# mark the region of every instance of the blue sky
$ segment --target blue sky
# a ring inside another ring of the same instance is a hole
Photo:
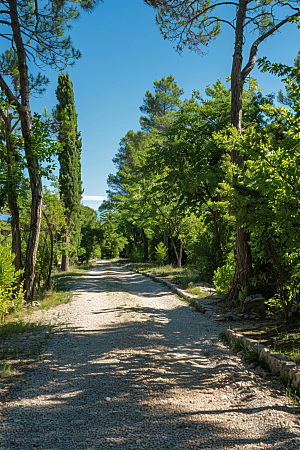
[[[78,127],[82,134],[83,143],[82,160],[82,175],[84,191],[84,203],[96,209],[106,194],[106,181],[108,174],[116,171],[111,160],[117,151],[120,139],[131,129],[135,130],[139,129],[140,107],[146,90],[151,90],[155,80],[172,74],[179,85],[185,92],[184,97],[190,97],[192,90],[197,89],[203,92],[206,85],[214,83],[219,77],[224,83],[226,76],[230,76],[233,50],[233,30],[225,25],[222,33],[208,48],[208,54],[202,57],[186,50],[180,57],[173,48],[173,44],[163,40],[155,23],[155,12],[141,0],[104,0],[92,14],[84,14],[74,24],[71,33],[75,46],[81,50],[82,56],[75,66],[68,69],[74,88],[76,107],[78,115]],[[267,56],[269,60],[292,64],[299,47],[300,31],[291,23],[283,28],[281,33],[271,38],[260,46],[259,56]],[[45,105],[50,111],[56,103],[55,91],[57,84],[58,73],[48,68],[45,73],[50,79],[51,83],[43,97],[32,101],[32,110],[42,112]],[[269,74],[262,74],[255,68],[252,73],[265,93],[277,92],[280,87],[279,79]],[[254,38],[250,34],[246,41],[246,50]]]

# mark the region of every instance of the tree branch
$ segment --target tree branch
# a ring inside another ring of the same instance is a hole
[[[275,26],[256,40],[254,42],[251,47],[249,58],[248,62],[244,68],[241,73],[242,82],[244,83],[245,80],[248,75],[254,67],[256,60],[259,43],[260,45],[265,39],[271,35],[276,31],[282,26],[288,22],[291,18],[295,18],[300,16],[300,12],[299,8],[297,13],[290,16],[280,22]]]
[[[24,112],[24,108],[23,107],[19,102],[17,98],[13,93],[10,88],[5,81],[1,74],[0,75],[0,88],[2,89],[6,96],[10,104],[14,105],[16,106],[18,111],[20,110],[23,112]]]

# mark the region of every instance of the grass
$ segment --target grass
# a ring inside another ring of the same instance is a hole
[[[21,319],[17,321],[10,321],[10,316],[8,316],[5,320],[5,321],[0,327],[0,339],[7,339],[14,335],[27,333],[32,334],[36,334],[39,329],[41,325],[40,323],[36,323],[26,322],[25,321]]]
[[[190,293],[198,296],[198,298],[205,298],[209,295],[207,293],[201,292],[200,288],[199,287],[195,287],[193,288],[189,288],[185,289],[187,293]]]

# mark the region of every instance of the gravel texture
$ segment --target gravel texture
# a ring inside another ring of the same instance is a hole
[[[296,407],[285,395],[284,389],[276,379],[263,380],[246,368],[241,360],[219,341],[217,333],[225,328],[221,324],[195,311],[169,291],[166,287],[116,265],[101,260],[89,274],[79,279],[69,287],[75,292],[71,302],[44,313],[45,320],[65,323],[48,339],[44,362],[27,372],[25,383],[11,388],[1,409],[1,437],[0,450],[16,449],[29,450],[37,448],[45,450],[140,449],[158,450],[177,449],[238,449],[242,450],[273,449],[282,444],[289,450],[300,449],[300,422]]]

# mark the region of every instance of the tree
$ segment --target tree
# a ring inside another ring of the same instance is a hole
[[[73,85],[68,74],[60,74],[58,78],[58,86],[56,92],[58,103],[55,110],[55,116],[59,124],[59,130],[58,139],[62,146],[62,150],[59,154],[60,171],[59,174],[59,184],[60,194],[66,209],[66,223],[67,225],[65,238],[66,248],[62,258],[61,271],[67,271],[69,266],[68,244],[70,243],[70,231],[71,221],[74,219],[79,208],[82,193],[81,166],[80,158],[81,152],[81,143],[80,134],[77,129],[77,117],[74,100]]]
[[[153,84],[154,93],[147,91],[143,100],[143,104],[140,108],[141,112],[145,114],[140,117],[140,122],[143,132],[139,131],[135,133],[131,130],[126,135],[120,142],[120,148],[113,161],[117,169],[116,175],[109,174],[108,181],[109,191],[107,191],[109,197],[112,201],[117,199],[121,202],[125,201],[129,209],[131,209],[126,199],[130,198],[134,203],[137,206],[131,195],[131,185],[137,186],[144,177],[143,173],[138,171],[138,167],[142,165],[149,147],[154,141],[158,141],[162,132],[167,129],[172,121],[172,117],[181,104],[180,96],[183,96],[183,90],[179,88],[172,75],[155,81]],[[140,213],[140,220],[133,220],[138,227],[144,249],[144,262],[148,261],[149,256],[148,239],[144,228],[145,222],[145,214],[139,208],[133,212],[135,217]],[[107,207],[104,203],[103,208]]]
[[[81,54],[74,49],[70,37],[65,35],[65,29],[69,27],[69,21],[79,16],[79,8],[91,10],[95,4],[92,0],[84,0],[78,4],[75,0],[70,2],[64,1],[56,2],[51,0],[45,3],[40,0],[33,2],[17,2],[17,0],[8,0],[2,3],[2,8],[0,14],[0,22],[3,27],[0,36],[11,43],[12,47],[16,49],[18,64],[20,91],[20,100],[11,90],[5,78],[5,73],[0,72],[0,86],[7,98],[8,102],[16,107],[20,120],[32,195],[30,232],[28,238],[25,266],[25,286],[27,299],[31,301],[33,294],[36,259],[40,230],[43,197],[41,176],[39,170],[39,162],[32,147],[32,116],[30,106],[30,78],[27,61],[31,58],[35,64],[48,65],[56,67],[64,67],[68,64],[74,62]]]
[[[154,128],[161,132],[166,129],[170,120],[171,114],[179,108],[181,104],[180,98],[184,92],[175,81],[173,76],[171,75],[166,78],[164,76],[161,80],[157,80],[153,83],[154,91],[154,95],[149,91],[146,92],[143,100],[143,104],[140,108],[141,112],[146,114],[146,116],[141,116],[140,123],[143,131],[148,132]]]
[[[230,108],[230,92],[218,80],[212,87],[208,86],[205,91],[208,99],[204,100],[196,93],[198,101],[194,98],[185,102],[179,110],[174,115],[174,119],[163,135],[163,141],[152,147],[146,159],[144,171],[146,170],[146,177],[155,174],[160,177],[154,188],[157,194],[164,194],[166,202],[175,195],[178,201],[173,200],[184,213],[189,210],[199,214],[204,204],[213,217],[216,248],[220,265],[222,261],[222,251],[218,221],[219,215],[217,204],[220,199],[219,184],[223,179],[224,173],[222,168],[224,152],[219,149],[215,144],[212,137],[213,133],[227,126],[229,122],[228,112]]]
[[[224,1],[212,0],[205,1],[201,0],[143,0],[158,11],[156,20],[165,39],[177,42],[176,49],[180,52],[186,47],[200,54],[203,53],[201,46],[206,46],[221,33],[221,27],[225,24],[230,26],[234,31],[234,50],[232,62],[231,81],[231,124],[237,128],[238,132],[242,133],[242,96],[244,83],[255,65],[259,45],[288,22],[299,22],[300,10],[294,2],[288,3],[277,0],[265,0],[258,2],[251,0]],[[230,301],[237,301],[239,290],[247,288],[253,274],[251,253],[249,245],[250,234],[239,227],[236,238],[237,260],[236,270],[232,289],[228,296]],[[246,30],[259,36],[252,43],[247,62],[243,68],[243,54]],[[239,152],[233,147],[231,151],[231,162],[243,168],[244,162]],[[289,14],[282,18],[278,18],[281,11]],[[224,12],[232,8],[232,17],[228,18],[230,11]]]
[[[12,232],[12,249],[15,256],[14,264],[17,271],[22,268],[21,251],[21,242],[20,223],[18,203],[18,198],[20,194],[23,181],[23,172],[26,165],[22,153],[23,149],[19,139],[20,131],[19,126],[20,120],[15,107],[8,102],[3,91],[0,103],[0,118],[2,135],[4,144],[3,148],[5,155],[3,153],[2,166],[6,172],[5,181],[5,189],[9,208],[11,216],[10,220]],[[8,49],[0,56],[0,65],[2,72],[8,76],[11,88],[18,99],[20,96],[20,89],[18,63],[17,55],[15,49]],[[49,80],[44,76],[39,75],[35,78],[31,74],[30,79],[30,92],[40,96],[43,93]]]
[[[97,218],[97,212],[93,209],[85,205],[81,205],[81,225],[80,240],[79,257],[79,261],[83,263],[88,263],[91,258],[101,258],[101,250],[100,239],[102,235],[99,226],[99,222]]]

